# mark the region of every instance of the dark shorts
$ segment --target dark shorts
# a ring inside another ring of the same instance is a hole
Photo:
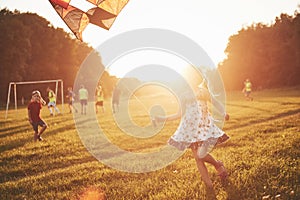
[[[97,101],[95,105],[99,106],[103,106],[103,101],[98,101],[98,103]]]
[[[39,122],[34,122],[31,124],[33,128],[34,131],[37,132],[38,132],[38,126],[44,127],[48,125],[42,120],[37,121]]]
[[[113,104],[119,105],[119,99],[113,99],[112,101],[112,105]]]
[[[81,99],[83,100],[80,100],[81,105],[87,105],[87,100],[85,99]]]
[[[246,97],[250,96],[251,92],[252,91],[246,91],[245,94]]]

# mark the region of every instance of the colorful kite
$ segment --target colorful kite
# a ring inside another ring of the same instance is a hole
[[[91,23],[101,27],[107,30],[109,30],[118,15],[124,7],[128,2],[130,0],[49,0],[52,5],[56,11],[60,16],[75,35],[78,39],[82,40],[82,33],[88,24]]]

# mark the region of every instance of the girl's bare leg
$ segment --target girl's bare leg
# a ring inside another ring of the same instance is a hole
[[[208,154],[203,158],[202,159],[203,161],[209,163],[215,167],[216,169],[220,167],[221,165],[220,161],[215,160],[215,159],[212,155]]]
[[[203,158],[202,159],[203,161],[209,163],[213,165],[217,171],[219,176],[221,176],[222,179],[225,179],[228,175],[226,170],[222,162],[220,161],[215,160],[212,155],[208,154]]]
[[[197,149],[193,148],[192,149],[193,155],[196,161],[197,167],[199,172],[200,172],[202,179],[208,188],[213,188],[213,185],[208,173],[208,171],[203,159],[198,158],[197,151]]]

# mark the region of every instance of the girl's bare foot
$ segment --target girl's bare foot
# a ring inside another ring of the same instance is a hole
[[[223,163],[220,161],[218,161],[218,165],[215,167],[218,173],[218,177],[219,175],[222,180],[223,180],[227,178],[228,176],[228,174],[226,168],[225,168]]]

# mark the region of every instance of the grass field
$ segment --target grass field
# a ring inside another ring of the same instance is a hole
[[[111,168],[101,163],[88,152],[79,138],[72,115],[65,106],[65,115],[50,117],[46,106],[42,111],[42,115],[49,127],[43,136],[44,141],[33,143],[33,131],[27,120],[26,107],[17,111],[9,110],[8,120],[4,120],[4,110],[0,111],[0,146],[0,199],[72,199],[70,200],[91,198],[100,199],[104,196],[108,199],[124,200],[163,199],[205,199],[207,195],[190,150],[186,151],[181,157],[166,167],[152,172],[142,173],[128,173]],[[228,199],[232,200],[249,199],[300,199],[300,87],[295,88],[261,91],[253,93],[254,101],[246,101],[240,92],[234,92],[227,94],[227,110],[230,115],[230,120],[225,123],[224,129],[231,139],[213,150],[212,154],[224,162],[230,174],[228,181],[221,183],[213,168],[209,166],[209,171],[214,183],[217,199]],[[171,134],[175,131],[179,121],[168,122],[162,131],[151,138],[142,140],[125,134],[116,126],[111,113],[109,103],[105,101],[106,109],[105,114],[99,113],[97,117],[103,131],[112,142],[123,149],[134,152],[150,151],[165,144]],[[146,110],[133,99],[128,103],[130,115],[134,123],[140,126],[147,126],[150,122]],[[173,98],[159,95],[156,100],[164,104],[167,113],[173,113],[178,107]],[[145,105],[151,104],[145,99],[141,99]],[[88,117],[77,114],[78,118]]]

